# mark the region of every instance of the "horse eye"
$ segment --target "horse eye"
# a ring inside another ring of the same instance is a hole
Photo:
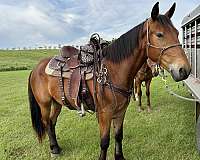
[[[160,38],[163,37],[163,33],[162,32],[158,32],[157,31],[156,36]]]

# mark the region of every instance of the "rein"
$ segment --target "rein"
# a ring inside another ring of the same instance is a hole
[[[160,65],[161,56],[162,56],[167,52],[163,52],[169,49],[174,47],[178,47],[182,45],[179,43],[174,44],[162,47],[161,47],[154,45],[151,44],[149,38],[149,21],[147,18],[147,46],[146,47],[147,57],[150,58],[149,55],[149,49],[150,47],[153,48],[161,50],[160,51],[159,58],[158,56],[157,64]]]

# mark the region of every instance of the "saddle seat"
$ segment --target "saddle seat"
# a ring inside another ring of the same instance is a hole
[[[79,55],[80,51],[77,49],[71,46],[63,46],[60,51],[60,55],[57,55],[52,58],[47,65],[45,69],[45,73],[52,76],[56,77],[60,77],[64,78],[68,80],[68,84],[67,88],[68,88],[66,95],[67,98],[69,98],[73,99],[78,110],[80,109],[80,103],[83,98],[79,96],[82,94],[83,89],[88,90],[86,86],[85,82],[93,78],[93,67],[94,66],[81,63],[80,57]],[[85,101],[85,104],[90,108],[94,109],[94,105],[91,101],[91,95],[87,96],[87,98],[84,97]]]
[[[63,46],[60,51],[61,52],[61,56],[64,58],[69,58],[75,56],[73,55],[78,55],[79,54],[79,50],[74,47],[70,46]]]

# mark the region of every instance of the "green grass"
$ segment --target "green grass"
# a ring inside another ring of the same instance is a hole
[[[170,95],[165,90],[163,84],[158,77],[153,81],[152,88],[152,104],[153,110],[150,114],[145,111],[141,113],[138,113],[136,107],[137,102],[131,102],[128,108],[126,115],[124,127],[124,140],[123,142],[124,154],[127,160],[193,160],[200,159],[196,150],[195,129],[195,119],[194,104],[190,102],[184,101]],[[27,78],[30,71],[14,71],[10,72],[0,72],[0,146],[0,160],[13,160],[17,159],[28,160],[43,160],[50,159],[49,149],[49,145],[47,137],[43,144],[39,144],[32,129],[28,104],[27,99]],[[63,150],[61,157],[57,160],[94,160],[98,158],[99,150],[99,135],[98,124],[95,115],[88,115],[84,118],[80,118],[75,111],[70,111],[64,107],[59,117],[57,125],[57,133],[58,141]],[[180,85],[180,89],[177,89],[177,85],[173,82],[172,88],[181,95],[190,96],[186,88]],[[114,140],[112,134],[111,141],[108,153],[108,159],[113,160]],[[143,98],[143,105],[145,108],[146,100],[145,95]],[[34,64],[33,60],[31,63]]]
[[[139,159],[143,160],[166,159],[185,159],[191,160],[200,159],[196,150],[195,129],[195,115],[193,103],[184,101],[170,95],[166,92],[160,79],[156,78],[153,82],[152,87],[152,101],[153,111],[149,114],[145,111],[139,114],[136,109],[137,103],[131,101],[126,115],[124,129],[124,139],[123,143],[125,157],[129,160]],[[46,139],[43,144],[38,144],[35,134],[32,129],[27,99],[27,78],[30,71],[13,71],[11,72],[0,72],[0,128],[0,159],[23,159],[27,160],[32,159],[50,159],[48,139]],[[98,159],[99,151],[99,134],[97,121],[95,115],[88,115],[83,118],[78,117],[76,112],[64,108],[59,118],[57,126],[57,132],[59,144],[63,149],[62,156],[57,159],[78,160]],[[0,71],[13,70],[28,70],[33,68],[41,58],[58,54],[58,50],[33,50],[31,51],[0,51]],[[182,86],[178,89],[176,84],[170,80],[173,89],[180,94],[186,96],[190,96],[186,88]],[[113,158],[114,141],[112,136],[108,154],[109,160]],[[146,103],[146,99],[143,95],[143,107]]]
[[[0,71],[5,71],[22,70],[29,70],[33,68],[38,62],[41,59],[45,57],[52,56],[58,54],[59,51],[57,50],[21,50],[17,51],[13,50],[14,51],[8,51],[0,50]]]

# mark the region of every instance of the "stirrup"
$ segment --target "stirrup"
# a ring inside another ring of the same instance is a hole
[[[82,102],[81,105],[81,110],[79,110],[77,111],[80,117],[84,117],[86,114],[83,104]]]

